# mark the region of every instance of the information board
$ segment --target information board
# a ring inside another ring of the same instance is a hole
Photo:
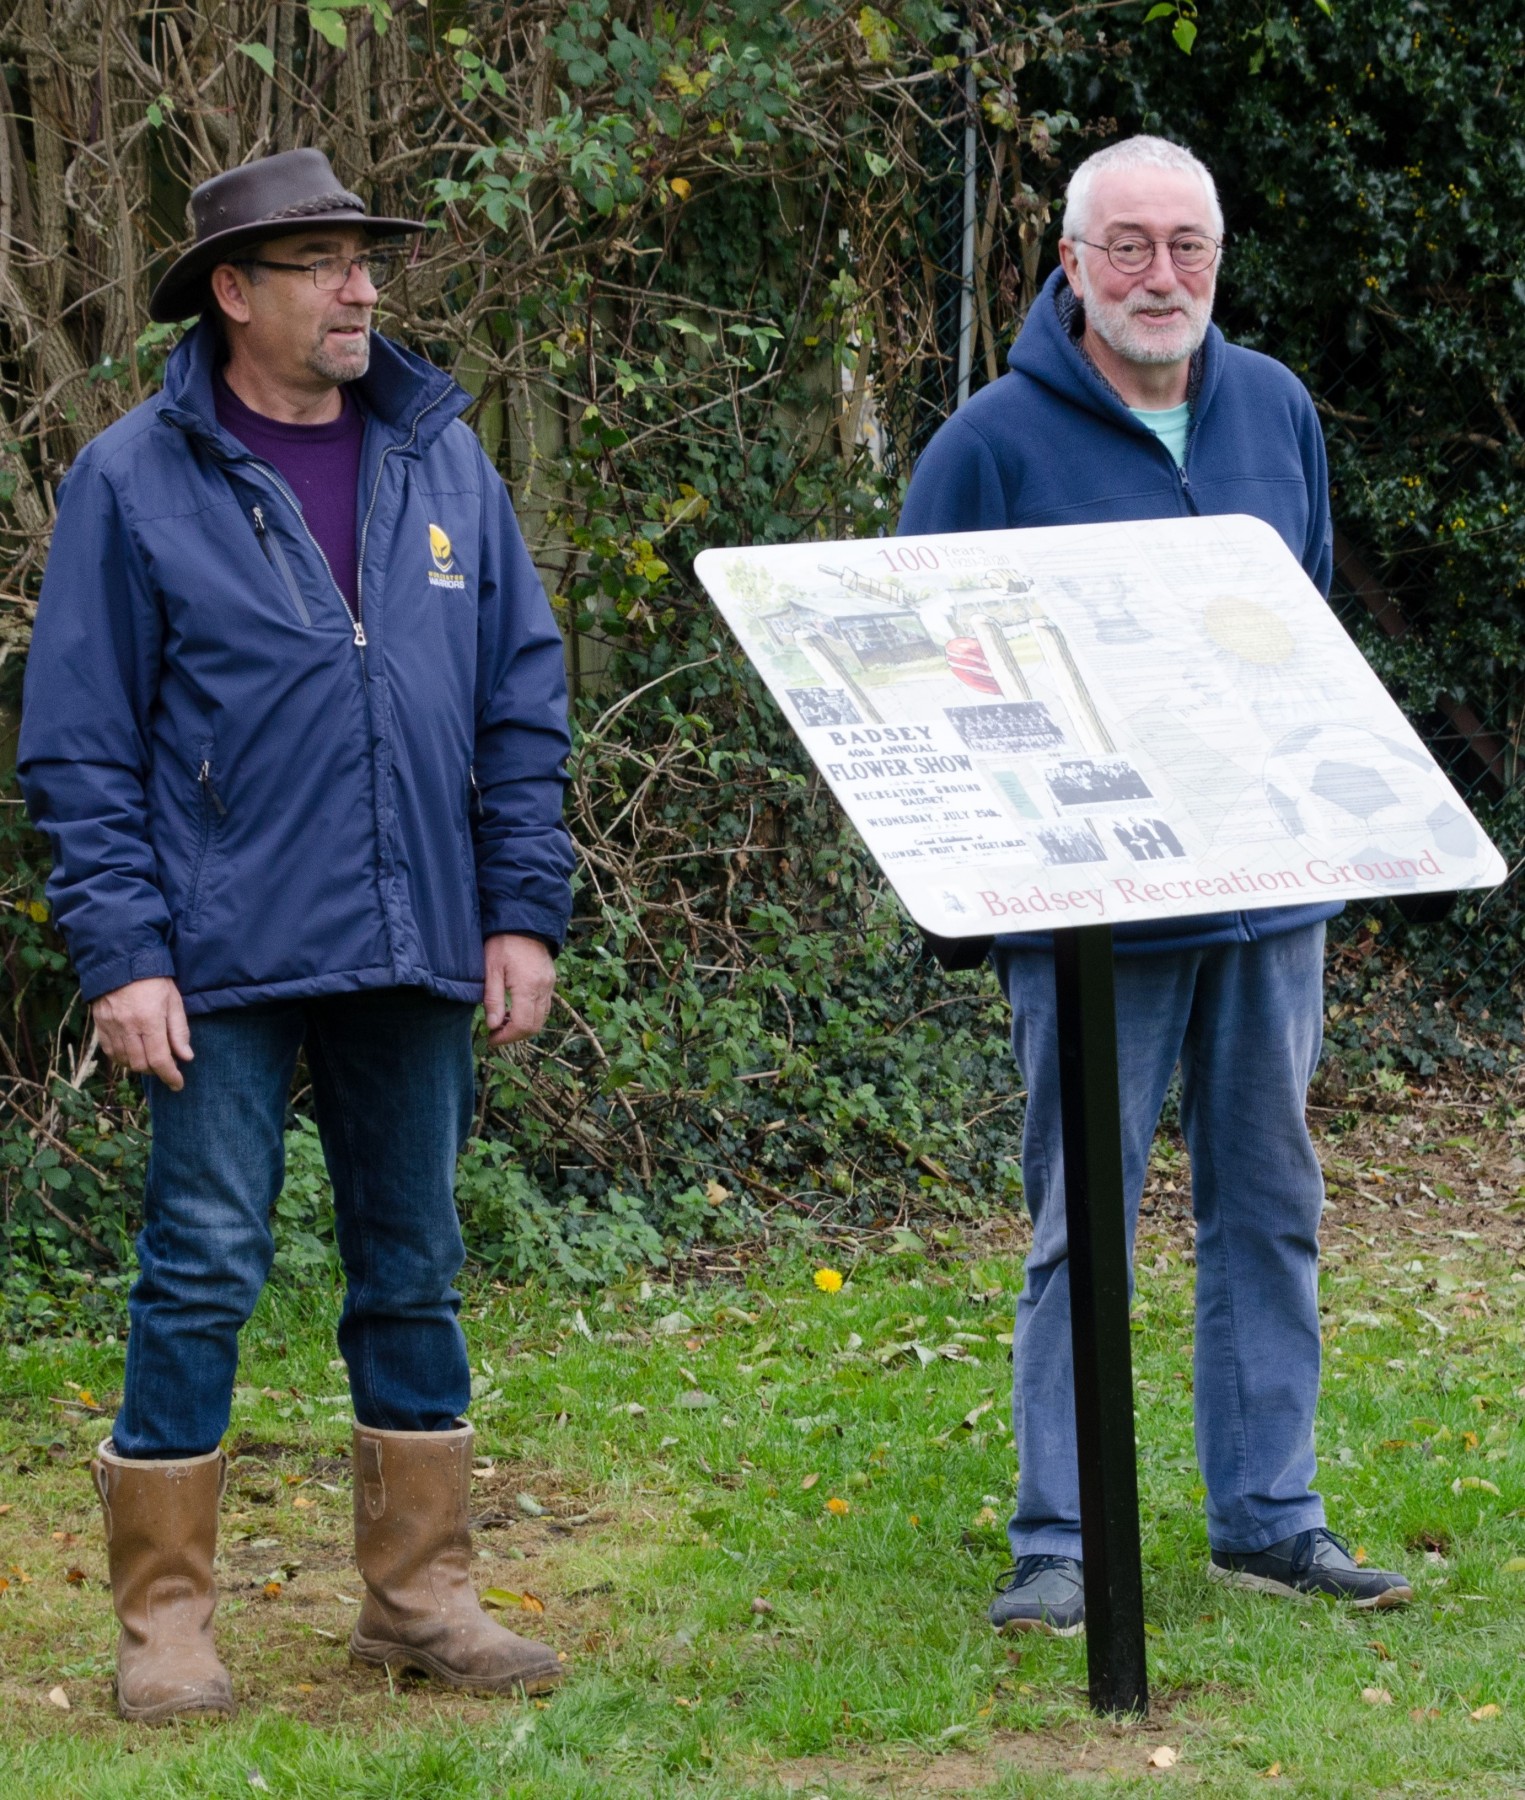
[[[972,936],[1497,885],[1506,873],[1502,859],[1274,529],[1250,516],[1223,516],[704,551],[695,565],[702,581],[916,923],[941,936]]]

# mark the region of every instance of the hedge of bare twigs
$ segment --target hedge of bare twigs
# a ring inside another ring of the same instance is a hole
[[[964,35],[930,5],[547,3],[513,6],[247,0],[145,7],[107,0],[14,0],[0,9],[10,86],[0,125],[0,646],[13,707],[59,479],[83,443],[151,391],[175,332],[143,329],[148,285],[184,232],[188,190],[210,173],[268,152],[317,143],[375,207],[429,218],[379,324],[449,367],[477,398],[472,419],[507,479],[567,634],[580,728],[570,812],[583,857],[577,923],[552,1027],[530,1055],[493,1064],[483,1091],[480,1154],[463,1188],[479,1254],[503,1267],[608,1267],[659,1242],[735,1227],[739,1205],[900,1218],[927,1186],[970,1206],[992,1182],[1001,1139],[970,1120],[1005,1116],[1004,1058],[971,994],[935,983],[900,957],[901,922],[691,582],[691,556],[706,543],[883,530],[895,485],[883,427],[902,396],[941,376],[932,313],[950,247],[934,213],[970,70],[990,167],[978,217],[977,352],[990,365],[1033,288],[1056,137],[1078,122],[1024,115],[1018,85],[1023,65],[1077,48],[1074,26],[1114,8],[1087,4],[1043,23],[1013,22],[994,3],[966,9]],[[42,895],[46,861],[10,789],[0,813],[1,942],[9,983],[0,1024],[0,1079],[11,1105],[0,1150],[8,1249],[50,1319],[63,1282],[106,1281],[127,1240],[141,1148],[132,1093],[101,1071]]]

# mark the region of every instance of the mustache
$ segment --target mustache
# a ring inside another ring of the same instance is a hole
[[[1124,303],[1129,316],[1140,314],[1158,316],[1174,311],[1192,315],[1198,308],[1191,296],[1183,295],[1148,301],[1131,301]]]

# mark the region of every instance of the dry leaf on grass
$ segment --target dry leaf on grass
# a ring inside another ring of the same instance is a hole
[[[495,1587],[484,1591],[480,1597],[481,1603],[485,1608],[502,1609],[516,1607],[535,1614],[544,1614],[545,1602],[530,1591],[519,1592]]]
[[[773,1613],[773,1607],[766,1599],[759,1596],[754,1598],[750,1604],[750,1610],[753,1614],[761,1616]]]
[[[66,1581],[71,1585],[83,1585],[88,1579],[87,1572],[81,1567],[71,1567],[66,1572]]]
[[[1274,1763],[1262,1772],[1262,1778],[1272,1780],[1279,1779],[1282,1771],[1282,1766],[1279,1761]]]
[[[55,1686],[48,1693],[46,1697],[48,1702],[55,1707],[65,1711],[71,1710],[71,1704],[66,1692],[62,1686]]]
[[[262,1593],[267,1600],[276,1600],[282,1592],[282,1583],[275,1580],[269,1580],[264,1583]]]
[[[1179,1751],[1168,1745],[1160,1745],[1151,1752],[1147,1759],[1148,1767],[1160,1769],[1168,1769],[1173,1767],[1179,1762]]]
[[[1479,1722],[1498,1717],[1502,1709],[1495,1703],[1487,1703],[1471,1711],[1470,1716],[1471,1720]]]
[[[1389,1691],[1384,1688],[1376,1687],[1364,1687],[1361,1691],[1361,1698],[1366,1704],[1374,1706],[1393,1704],[1393,1697]]]
[[[821,1478],[819,1472],[810,1472],[803,1478],[800,1485],[802,1491],[808,1491],[815,1487]]]

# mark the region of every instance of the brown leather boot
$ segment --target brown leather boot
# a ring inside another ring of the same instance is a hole
[[[353,1434],[356,1561],[368,1591],[349,1643],[354,1658],[393,1669],[414,1668],[452,1686],[484,1693],[544,1693],[558,1684],[562,1671],[554,1650],[516,1635],[483,1614],[470,1580],[469,1502],[474,1433],[469,1425],[445,1432],[386,1431],[357,1425]]]
[[[102,1503],[114,1608],[121,1625],[117,1653],[117,1701],[122,1718],[151,1724],[194,1715],[232,1715],[234,1708],[230,1679],[214,1648],[211,1626],[217,1595],[213,1574],[218,1508],[226,1478],[226,1460],[220,1450],[184,1460],[121,1459],[107,1438],[90,1467]]]

